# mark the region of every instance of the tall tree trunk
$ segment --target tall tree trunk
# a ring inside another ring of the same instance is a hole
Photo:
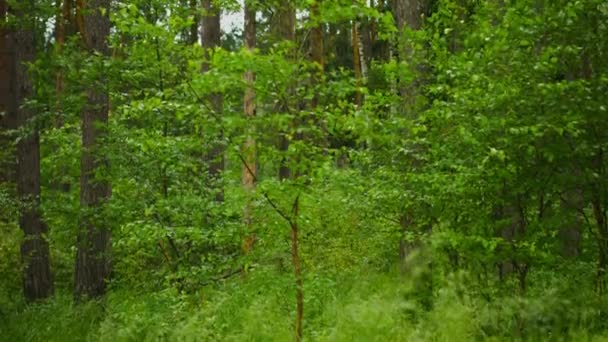
[[[109,104],[108,81],[107,77],[102,70],[93,83],[87,91],[87,102],[83,111],[82,120],[81,188],[80,193],[81,214],[80,231],[78,235],[75,277],[75,297],[79,298],[86,297],[93,298],[102,296],[105,292],[111,269],[110,258],[110,228],[102,209],[111,196],[111,189],[109,181],[105,176],[109,165],[103,149],[104,139],[107,135]],[[83,17],[82,24],[84,44],[91,54],[98,53],[105,57],[109,55],[107,40],[110,30],[110,0],[89,0],[84,7],[78,8]]]
[[[74,33],[73,12],[73,0],[57,0],[56,4],[57,8],[55,35],[56,43],[56,53],[61,56],[65,44],[66,38]],[[64,124],[64,107],[63,100],[65,89],[65,83],[64,74],[61,66],[57,68],[55,76],[55,95],[56,99],[55,108],[56,113],[54,120],[55,128],[61,128]],[[51,187],[64,192],[69,192],[71,185],[69,182],[58,180],[53,180]],[[67,165],[60,165],[61,174],[67,174]]]
[[[313,88],[323,82],[323,76],[325,67],[324,48],[324,41],[323,26],[321,21],[320,6],[322,0],[316,0],[311,5],[310,9],[312,25],[310,35],[310,50],[311,60],[315,63],[317,70],[314,70],[311,79],[311,83]],[[317,112],[317,106],[319,106],[321,97],[319,91],[316,90],[310,103],[311,112],[316,114],[313,118],[313,120],[321,130],[320,145],[327,154],[328,142],[328,132],[327,123],[323,115],[323,111]]]
[[[253,121],[256,115],[256,107],[255,100],[256,94],[254,88],[255,75],[253,71],[247,71],[243,77],[247,85],[244,96],[244,114],[248,122],[247,129],[248,130],[245,142],[243,148],[244,153],[242,171],[242,183],[245,190],[250,195],[255,188],[255,183],[257,174],[256,165],[256,142],[252,132],[254,126]],[[256,44],[256,12],[249,3],[246,2],[245,7],[244,30],[244,43],[247,50],[252,54]],[[255,240],[255,236],[251,231],[252,218],[251,216],[252,204],[249,199],[244,209],[244,222],[248,229],[248,236],[243,244],[243,250],[245,254],[249,254],[253,247]]]
[[[396,54],[398,57],[398,61],[404,61],[415,68],[417,75],[411,84],[406,84],[400,79],[399,89],[403,102],[403,106],[402,110],[410,115],[414,115],[416,109],[417,98],[419,94],[421,83],[423,66],[419,60],[422,59],[416,53],[410,41],[406,40],[404,35],[406,26],[410,30],[416,31],[422,28],[423,21],[429,7],[430,0],[393,0],[393,13],[398,31],[398,38]]]
[[[361,53],[358,23],[357,19],[353,19],[352,24],[352,29],[351,34],[353,54],[353,67],[355,79],[357,87],[362,87],[362,74]],[[355,104],[360,107],[363,103],[363,94],[357,89],[355,97]]]
[[[293,42],[295,41],[295,5],[293,0],[286,0],[284,1],[280,1],[277,9],[275,13],[276,18],[273,18],[273,25],[272,30],[277,40]],[[288,132],[280,132],[279,143],[279,150],[283,155],[280,165],[279,172],[279,179],[283,180],[291,177],[292,171],[289,166],[289,159],[287,155],[290,143]],[[282,99],[277,105],[276,110],[279,113],[285,113],[289,111],[290,107],[289,103],[284,103],[288,100]],[[294,58],[293,53],[289,53],[287,58]],[[293,90],[289,89],[288,88],[289,93]],[[289,94],[285,97],[290,97]]]
[[[310,40],[311,58],[314,63],[316,63],[319,69],[319,73],[322,74],[324,70],[325,65],[324,56],[324,46],[323,27],[321,22],[320,13],[320,5],[323,0],[317,0],[312,3],[311,8],[311,18],[313,22],[310,35]],[[318,77],[312,80],[314,81],[318,81]]]
[[[17,144],[17,192],[20,203],[19,218],[19,224],[24,233],[24,239],[21,246],[21,253],[23,265],[24,295],[30,301],[47,298],[52,294],[53,290],[52,278],[50,268],[49,245],[46,239],[47,227],[42,218],[40,210],[40,149],[39,136],[35,121],[36,113],[25,105],[25,99],[33,94],[33,83],[28,74],[27,63],[33,62],[35,58],[35,34],[31,23],[27,18],[33,9],[25,6],[18,9],[15,14],[19,21],[16,29],[12,32],[13,62],[11,92],[14,97],[14,107],[9,107],[8,115],[16,118],[17,127],[23,132]]]
[[[403,102],[402,111],[411,116],[415,115],[416,104],[422,82],[422,68],[418,61],[411,42],[404,39],[405,35],[405,29],[414,30],[422,29],[423,19],[426,14],[430,0],[393,0],[392,6],[394,18],[397,25],[398,33],[397,48],[396,53],[398,61],[405,61],[410,65],[414,66],[416,74],[415,81],[410,84],[405,84],[401,81],[399,85],[399,91]],[[402,227],[405,236],[408,230],[418,227],[414,219],[414,214],[408,208],[407,212],[402,214]],[[405,258],[418,243],[412,244],[402,240],[400,244],[401,268],[405,267]],[[417,161],[413,160],[410,164],[414,165]],[[404,248],[409,251],[404,253]],[[426,230],[430,231],[430,226]]]
[[[13,67],[13,58],[12,35],[10,30],[6,25],[6,18],[8,7],[6,0],[0,0],[0,112],[5,114],[0,115],[0,184],[8,190],[13,188],[15,184],[15,173],[13,139],[9,134],[15,128],[14,115],[10,115],[10,111],[17,106],[14,105],[15,98],[12,91]]]
[[[211,105],[213,121],[220,132],[216,136],[210,137],[209,150],[207,158],[209,164],[208,169],[213,188],[218,187],[215,197],[217,202],[223,202],[224,198],[224,191],[221,182],[222,173],[224,169],[225,162],[224,153],[225,150],[223,140],[224,136],[222,123],[223,101],[222,93],[213,93],[208,97]],[[220,16],[220,9],[216,7],[213,0],[203,0],[203,9],[204,11],[202,19],[203,30],[202,35],[202,45],[205,51],[205,59],[201,65],[201,72],[208,72],[210,68],[210,60],[214,49],[220,47],[221,43]]]
[[[190,0],[189,5],[193,15],[193,22],[190,27],[189,38],[190,44],[196,44],[199,38],[199,23],[200,17],[198,14],[198,0]],[[209,0],[203,0],[204,5],[202,6],[205,8],[208,6]]]
[[[608,264],[608,223],[607,212],[605,203],[605,199],[602,192],[603,187],[601,183],[605,176],[604,167],[604,150],[600,147],[593,161],[593,168],[595,173],[597,173],[599,181],[593,185],[591,202],[594,216],[596,223],[596,230],[598,250],[596,272],[596,290],[599,295],[604,295],[606,288],[606,276]]]
[[[296,342],[300,342],[302,339],[303,315],[304,306],[303,299],[303,283],[300,259],[298,249],[298,237],[299,229],[298,225],[299,205],[299,194],[295,200],[293,205],[291,225],[291,237],[292,247],[291,245],[292,261],[294,270],[294,274],[296,286],[296,309],[295,332],[295,338]]]

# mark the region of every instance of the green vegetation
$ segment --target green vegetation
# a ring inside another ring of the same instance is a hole
[[[608,3],[604,0],[404,0],[378,1],[93,0],[0,0],[0,340],[13,341],[537,341],[608,341],[608,155]],[[226,18],[243,17],[243,28],[231,29]]]

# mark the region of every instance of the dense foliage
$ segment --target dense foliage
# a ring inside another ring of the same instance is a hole
[[[35,114],[20,126],[2,125],[0,188],[0,336],[8,341],[133,341],[298,340],[298,312],[303,306],[302,341],[337,341],[583,340],[608,340],[606,277],[608,262],[608,2],[601,0],[538,0],[248,1],[246,6],[257,13],[256,47],[246,44],[247,31],[228,28],[226,18],[243,17],[243,4],[236,1],[204,1],[224,17],[220,44],[214,47],[205,42],[209,9],[196,0],[110,1],[110,9],[97,9],[111,21],[107,53],[95,50],[79,22],[91,14],[69,1],[2,1],[2,37],[27,27],[34,33],[35,59],[26,65],[33,91],[19,106]],[[18,193],[14,162],[22,144],[35,131],[40,137],[40,214],[47,227],[54,292],[50,298],[33,301],[23,298],[25,228],[22,218],[28,204]],[[83,223],[100,222],[111,231],[111,247],[103,252],[111,261],[103,296],[81,297],[74,277]],[[93,155],[104,156],[94,174],[99,183],[111,184],[110,200],[83,203],[82,157],[91,151],[83,146],[84,120],[95,91],[109,95],[109,117]],[[1,87],[3,100],[13,94]]]

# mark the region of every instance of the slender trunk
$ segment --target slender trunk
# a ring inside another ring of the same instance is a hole
[[[0,112],[5,112],[7,115],[0,115],[0,185],[14,191],[15,180],[14,149],[13,143],[14,139],[10,136],[10,132],[15,128],[14,115],[10,115],[12,108],[16,108],[14,103],[15,97],[12,92],[13,58],[12,34],[10,30],[6,25],[6,16],[8,8],[6,0],[0,0]]]
[[[57,10],[55,35],[56,41],[56,51],[57,55],[61,55],[64,47],[67,35],[72,33],[72,0],[57,0]],[[55,106],[56,115],[54,121],[55,128],[60,128],[64,126],[63,99],[65,91],[65,83],[63,70],[59,67],[58,67],[55,74],[55,95],[56,99]],[[52,180],[51,188],[65,192],[69,192],[71,185],[69,182],[58,180]],[[68,174],[67,165],[60,165],[61,174]]]
[[[397,25],[398,33],[397,46],[396,53],[398,61],[406,61],[410,65],[416,65],[417,61],[415,56],[412,42],[404,40],[404,35],[406,28],[410,30],[419,30],[422,26],[422,20],[425,14],[430,0],[392,0],[392,6],[394,18]],[[401,112],[413,115],[415,108],[416,98],[419,92],[421,84],[418,80],[422,75],[417,75],[416,81],[411,84],[405,84],[401,79],[398,85],[400,94],[402,98],[402,103]],[[415,222],[413,213],[409,211],[402,214],[406,217],[408,224],[403,227],[404,231],[420,226]],[[413,167],[418,161],[414,159],[409,162]],[[401,241],[401,246],[407,246],[409,242]],[[415,244],[408,249],[414,249]],[[420,68],[416,66],[417,72]]]
[[[295,6],[292,0],[280,1],[276,13],[276,17],[274,21],[272,29],[276,38],[280,41],[286,41],[295,42]],[[292,171],[289,165],[289,159],[287,155],[290,143],[288,132],[282,131],[284,132],[280,132],[279,143],[279,150],[283,156],[280,163],[279,172],[279,179],[283,180],[291,177]],[[276,112],[283,114],[289,112],[289,103],[286,103],[287,99],[281,99],[276,108]],[[289,89],[286,98],[292,97],[290,95],[293,91],[292,86],[288,86]],[[292,59],[294,57],[292,52],[288,53],[288,58]]]
[[[216,136],[210,137],[209,150],[207,157],[209,163],[208,170],[210,179],[212,183],[212,188],[216,188],[215,198],[217,202],[224,202],[224,191],[221,179],[225,164],[225,159],[224,155],[225,149],[223,141],[224,136],[222,120],[223,104],[223,98],[221,93],[212,93],[208,99],[211,105],[213,122],[219,131]],[[202,43],[205,53],[205,59],[201,65],[202,73],[210,71],[210,60],[214,49],[220,47],[221,40],[220,19],[220,9],[216,6],[212,0],[203,0],[203,9],[204,11],[202,19],[203,30],[202,35]]]
[[[352,29],[351,34],[353,54],[353,58],[354,66],[353,65],[355,79],[357,88],[362,86],[362,70],[360,50],[360,41],[358,31],[358,23],[356,19],[352,21]],[[357,89],[355,97],[355,104],[360,107],[363,103],[363,94]]]
[[[302,339],[303,307],[303,283],[298,247],[298,222],[299,200],[299,194],[294,201],[293,210],[293,217],[291,223],[291,242],[292,244],[291,249],[296,287],[296,309],[295,332],[295,338],[296,342],[300,342]]]
[[[190,43],[191,44],[196,44],[198,40],[199,36],[199,23],[200,17],[198,14],[198,7],[197,0],[190,0],[189,5],[193,15],[193,22],[190,27],[189,37]],[[207,0],[203,0],[205,4],[206,3],[210,1]]]
[[[592,191],[592,207],[597,229],[596,231],[598,248],[596,278],[596,290],[599,295],[603,295],[605,293],[606,283],[606,273],[608,265],[608,221],[606,215],[606,210],[604,202],[604,198],[602,198],[602,184],[595,184]],[[595,171],[598,175],[598,179],[602,180],[604,176],[604,169],[603,164],[604,162],[603,151],[601,147],[593,161]]]
[[[12,34],[14,51],[12,89],[15,107],[9,109],[16,118],[17,125],[22,131],[17,147],[17,192],[20,203],[19,218],[19,224],[24,233],[24,239],[21,246],[21,253],[23,265],[24,292],[26,299],[32,301],[47,298],[52,294],[53,290],[52,278],[50,268],[49,246],[46,237],[48,230],[40,211],[40,149],[39,136],[35,121],[36,115],[33,110],[24,106],[26,98],[33,94],[33,83],[28,74],[27,63],[33,62],[35,58],[35,38],[33,29],[30,23],[26,23],[28,14],[20,10],[16,15],[19,20],[18,26]]]
[[[242,167],[242,180],[243,186],[246,192],[250,193],[254,191],[257,171],[256,168],[256,142],[252,132],[254,126],[253,121],[255,119],[256,111],[255,99],[256,95],[253,85],[255,80],[255,75],[253,71],[247,71],[243,77],[247,85],[244,96],[244,113],[248,123],[247,128],[248,132],[246,138],[243,148],[244,154],[244,164]],[[256,12],[250,5],[246,3],[245,12],[245,19],[244,38],[245,48],[252,54],[256,44]],[[244,208],[244,221],[248,230],[248,236],[243,243],[243,250],[245,254],[249,254],[253,247],[255,240],[255,235],[251,232],[252,218],[251,209],[252,204],[249,199]]]
[[[106,175],[109,167],[107,158],[103,150],[104,140],[107,135],[109,105],[108,82],[107,76],[101,71],[93,83],[87,91],[87,102],[82,114],[82,142],[80,192],[80,201],[82,212],[80,220],[80,231],[78,235],[74,295],[79,299],[84,297],[93,298],[102,296],[105,292],[111,269],[110,258],[110,228],[107,221],[104,217],[103,208],[105,204],[111,197],[111,187]],[[82,15],[82,34],[85,46],[90,53],[98,53],[105,57],[109,55],[107,40],[110,30],[110,0],[89,0],[84,7],[80,7],[78,12]],[[83,1],[77,1],[81,6]]]
[[[417,109],[416,103],[420,92],[420,86],[422,85],[423,71],[424,67],[421,61],[420,51],[415,50],[411,41],[406,39],[405,30],[406,26],[410,30],[416,31],[421,29],[425,15],[429,6],[430,0],[393,0],[393,12],[397,26],[398,32],[397,46],[396,53],[398,61],[403,61],[412,66],[417,74],[413,82],[407,85],[403,80],[399,80],[399,91],[403,102],[402,111],[410,115],[414,115]]]
[[[311,19],[313,23],[310,35],[310,53],[312,61],[318,70],[314,70],[311,79],[311,83],[313,88],[323,82],[323,75],[325,66],[324,55],[324,44],[323,27],[320,21],[320,12],[319,7],[322,0],[318,0],[313,2],[310,9],[311,15]],[[328,132],[327,123],[324,117],[322,117],[323,111],[317,112],[317,107],[319,106],[321,97],[319,91],[316,90],[310,103],[311,112],[316,114],[313,118],[313,120],[321,130],[320,145],[323,149],[325,154],[327,153],[328,143]]]
[[[311,6],[311,17],[314,23],[311,29],[310,37],[311,51],[311,58],[313,62],[317,64],[319,74],[323,74],[325,65],[324,56],[324,46],[323,27],[320,21],[320,11],[319,7],[322,1],[323,0],[318,0],[313,2]],[[317,76],[314,80],[318,81],[318,76],[314,75]]]

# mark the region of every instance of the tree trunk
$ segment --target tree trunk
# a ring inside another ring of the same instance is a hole
[[[599,296],[605,294],[606,282],[606,275],[608,264],[608,221],[606,211],[605,200],[602,195],[602,184],[598,182],[593,186],[592,193],[592,198],[591,202],[594,216],[596,223],[596,230],[598,249],[596,272],[596,290]],[[593,166],[594,170],[598,175],[598,179],[602,181],[605,174],[604,169],[604,153],[602,148],[600,147],[593,161]]]
[[[273,21],[273,25],[272,29],[276,39],[279,41],[286,41],[295,42],[295,5],[292,0],[280,1]],[[279,179],[283,180],[291,177],[292,171],[289,165],[289,159],[287,155],[290,143],[288,129],[287,133],[286,131],[280,132],[279,143],[279,150],[283,156],[279,168]],[[276,112],[281,113],[285,113],[289,112],[289,103],[286,103],[287,100],[281,99],[276,107]],[[289,53],[287,58],[294,58],[293,53]],[[291,97],[289,93],[286,97]],[[291,93],[293,90],[287,90]]]
[[[399,91],[403,101],[403,112],[413,115],[417,108],[416,104],[420,86],[421,86],[422,72],[424,68],[420,61],[422,58],[416,54],[411,42],[404,39],[405,28],[416,31],[422,29],[423,20],[427,12],[430,0],[393,0],[393,14],[397,25],[398,33],[397,47],[396,54],[399,61],[405,61],[409,65],[413,66],[418,74],[411,84],[405,84],[403,80],[400,80]]]
[[[109,181],[106,177],[108,166],[108,161],[103,150],[104,140],[107,134],[109,103],[108,84],[107,75],[100,73],[95,81],[87,91],[87,102],[83,111],[82,122],[81,189],[80,193],[81,215],[80,230],[77,242],[77,252],[75,276],[75,297],[80,298],[84,297],[93,298],[102,296],[105,292],[111,269],[110,258],[110,231],[108,222],[104,217],[103,209],[104,205],[111,197],[111,189]],[[99,53],[103,56],[109,56],[107,40],[110,30],[109,14],[110,10],[110,0],[89,0],[79,11],[83,16],[82,24],[84,45],[92,53]]]
[[[253,71],[247,71],[244,76],[245,81],[247,85],[244,96],[244,113],[248,123],[247,127],[248,131],[243,148],[244,156],[243,155],[242,177],[242,183],[246,192],[250,193],[255,189],[256,173],[257,175],[256,164],[256,142],[251,130],[254,128],[253,121],[256,115],[256,107],[255,100],[256,94],[253,85],[255,79],[255,75]],[[245,48],[252,54],[256,44],[256,11],[252,8],[250,4],[246,3],[245,8],[244,31],[244,40]],[[243,244],[243,252],[248,255],[251,251],[255,240],[255,236],[251,231],[252,218],[251,215],[252,205],[250,199],[245,206],[243,218],[248,230],[248,236]]]
[[[74,34],[73,11],[73,0],[57,0],[56,4],[57,8],[55,35],[56,43],[56,52],[59,56],[62,54],[66,39],[70,35]],[[64,126],[63,100],[65,89],[65,83],[64,74],[61,67],[56,69],[55,90],[55,95],[56,99],[55,106],[56,115],[54,119],[55,128],[60,128]],[[70,192],[71,183],[59,180],[52,180],[51,188],[65,192]],[[67,174],[68,172],[66,164],[60,167],[61,174]]]
[[[319,8],[322,0],[316,0],[311,5],[310,9],[312,25],[310,35],[310,51],[311,59],[315,64],[317,69],[312,72],[311,83],[313,88],[323,82],[323,75],[325,67],[323,26],[321,22],[321,17]],[[321,130],[321,136],[319,141],[325,153],[327,153],[328,145],[328,133],[327,122],[323,116],[323,111],[317,112],[317,106],[319,106],[321,97],[319,91],[315,91],[312,99],[310,102],[311,112],[316,114],[313,118],[313,120]]]
[[[425,14],[430,0],[393,0],[392,7],[394,16],[398,31],[398,46],[396,53],[398,61],[407,61],[409,65],[414,65],[417,71],[421,71],[419,66],[416,65],[417,62],[411,42],[404,40],[404,34],[406,26],[411,30],[417,30],[421,29],[423,21],[422,20]],[[403,103],[402,111],[412,116],[415,112],[416,107],[415,105],[421,83],[419,80],[421,72],[418,72],[416,79],[412,84],[405,84],[401,81],[399,85],[399,90]],[[407,224],[401,224],[404,232],[417,226],[413,220],[413,214],[409,212],[402,215],[406,220]],[[416,247],[406,247],[411,244],[405,241],[400,241],[400,248],[401,264],[403,269],[406,260],[404,259],[409,253],[403,253],[403,248],[410,251]]]
[[[199,36],[199,23],[200,17],[198,14],[198,5],[197,0],[190,0],[189,5],[193,15],[193,22],[190,27],[189,37],[190,43],[192,45],[197,43]],[[203,4],[204,9],[210,1],[208,0],[203,0],[204,6]]]
[[[311,19],[313,20],[313,24],[310,35],[311,57],[312,61],[317,64],[320,73],[322,74],[324,70],[325,61],[324,60],[324,44],[323,29],[322,24],[320,21],[320,12],[319,7],[322,0],[315,0],[311,6]]]
[[[292,261],[294,270],[294,274],[296,286],[296,309],[295,332],[295,338],[296,342],[300,342],[302,339],[303,311],[303,282],[298,247],[298,225],[299,203],[299,194],[295,200],[293,206],[291,225],[291,240],[292,244],[291,248],[292,256]]]
[[[5,26],[8,7],[6,0],[0,0],[0,113],[6,113],[0,116],[0,184],[7,188],[6,190],[12,189],[16,183],[15,176],[14,153],[13,138],[8,134],[15,128],[14,115],[10,115],[11,109],[16,107],[14,103],[15,97],[12,92],[13,58],[12,34],[8,27]]]
[[[212,93],[209,97],[209,101],[211,105],[213,122],[219,130],[218,134],[210,139],[208,156],[207,154],[209,176],[212,183],[212,189],[218,187],[215,197],[216,201],[223,202],[224,198],[224,191],[221,182],[222,173],[224,169],[225,161],[224,153],[225,149],[223,141],[224,137],[222,120],[223,104],[223,98],[221,93]],[[220,9],[216,7],[213,0],[203,0],[203,7],[204,11],[202,19],[203,30],[202,35],[202,45],[205,51],[205,59],[201,65],[201,72],[208,72],[210,68],[210,59],[214,49],[220,47],[221,43],[220,16]]]
[[[362,70],[360,50],[360,43],[358,31],[358,23],[355,18],[352,23],[352,34],[351,34],[353,54],[353,69],[357,87],[362,87]],[[355,97],[355,103],[357,106],[361,106],[363,102],[363,94],[357,90]]]
[[[21,253],[23,264],[24,293],[26,298],[31,301],[47,298],[52,294],[53,290],[52,278],[50,268],[49,246],[46,239],[47,227],[43,221],[40,209],[40,143],[33,110],[24,106],[26,98],[33,94],[33,83],[28,74],[27,63],[33,62],[35,58],[35,37],[31,23],[27,23],[27,15],[22,9],[17,12],[16,16],[20,21],[12,36],[12,43],[14,55],[11,88],[11,92],[14,97],[14,107],[10,108],[8,115],[16,118],[17,126],[22,132],[17,144],[17,192],[20,203],[19,218],[19,224],[24,233],[24,239],[21,246]]]

